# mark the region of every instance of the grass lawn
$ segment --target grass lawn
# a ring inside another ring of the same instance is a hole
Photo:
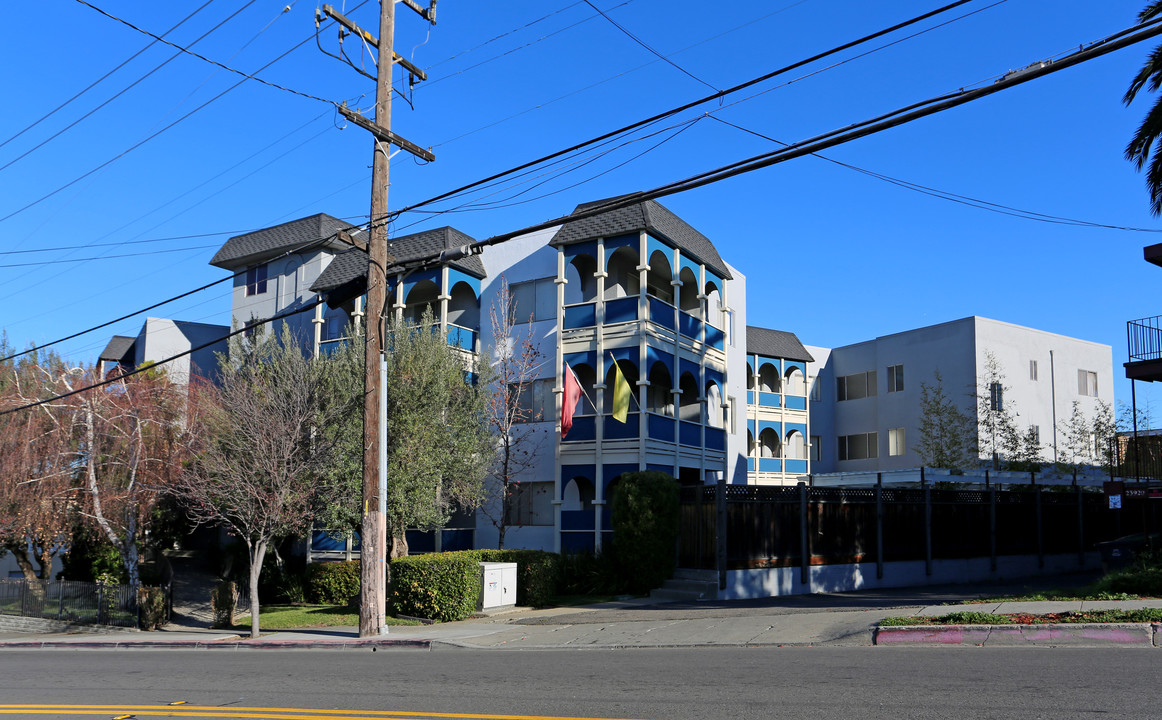
[[[345,605],[271,605],[261,607],[260,626],[263,630],[283,630],[341,626],[359,626],[358,609]],[[394,618],[389,616],[386,620],[388,626],[418,625],[415,621]],[[241,628],[249,628],[251,624],[249,617],[239,620],[234,627]]]

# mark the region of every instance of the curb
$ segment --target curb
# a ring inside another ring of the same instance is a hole
[[[1008,647],[1021,646],[1162,647],[1162,625],[1149,623],[1075,624],[1003,625],[961,625],[901,626],[877,627],[873,634],[873,644],[880,646],[914,645],[939,646],[959,645]]]
[[[236,651],[257,650],[291,650],[298,649],[323,650],[408,649],[430,650],[433,641],[425,639],[383,639],[373,638],[360,640],[314,641],[270,641],[262,642],[234,641],[143,641],[131,642],[109,641],[22,641],[0,642],[0,648],[40,650],[45,649],[101,650],[232,650]]]

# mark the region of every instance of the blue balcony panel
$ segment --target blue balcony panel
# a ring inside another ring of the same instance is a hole
[[[760,392],[759,394],[758,405],[761,407],[780,407],[780,395],[776,393]]]
[[[562,551],[569,554],[592,553],[595,547],[594,536],[593,531],[587,532],[562,532],[561,537]]]
[[[803,474],[807,474],[807,461],[800,459],[789,459],[785,461],[785,472],[790,473]]]
[[[807,401],[805,396],[786,396],[784,401],[786,409],[802,410],[806,410]]]
[[[626,422],[622,423],[612,416],[604,416],[604,440],[635,439],[639,437],[639,426],[638,413],[628,413]]]
[[[684,312],[679,312],[679,331],[683,336],[695,339],[700,338],[702,322],[697,318]]]
[[[595,526],[595,518],[593,510],[562,510],[561,515],[561,530],[593,530]]]
[[[781,472],[782,467],[780,458],[759,458],[759,471],[764,472]]]
[[[637,296],[614,299],[605,301],[605,324],[610,324],[634,321],[638,320],[638,304],[639,300]]]
[[[746,401],[748,405],[755,405],[755,392],[748,389],[747,393],[747,397]]]
[[[595,440],[595,416],[574,416],[572,427],[562,442],[574,442],[591,441]]]
[[[726,434],[724,429],[707,427],[706,430],[706,447],[711,450],[725,451],[726,447]]]
[[[449,324],[447,339],[449,345],[463,349],[471,352],[475,352],[476,336],[477,334],[475,330],[457,325]]]
[[[652,296],[648,298],[649,302],[649,319],[656,324],[672,331],[676,330],[674,314],[676,309],[671,305]]]
[[[754,473],[755,469],[756,458],[747,457],[747,470]]]
[[[593,327],[596,323],[596,305],[592,303],[575,305],[564,307],[564,329],[574,329],[586,327]]]
[[[342,551],[346,551],[346,539],[339,533],[326,530],[316,530],[312,533],[311,548],[313,552]]]
[[[447,552],[452,551],[471,550],[475,549],[475,535],[474,530],[465,528],[466,529],[446,529],[441,531],[441,550]]]
[[[713,348],[721,350],[724,348],[724,331],[707,323],[705,330],[705,338],[704,342]]]
[[[675,442],[675,434],[676,420],[668,417],[652,414],[647,414],[648,436],[650,439],[666,441],[671,443]]]
[[[679,429],[679,443],[686,446],[701,447],[701,432],[702,426],[700,423],[681,421]]]

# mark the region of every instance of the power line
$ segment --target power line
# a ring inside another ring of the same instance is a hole
[[[175,301],[184,298],[238,277],[242,276],[247,270],[243,269],[225,277],[189,291],[177,295],[115,319],[49,342],[36,347],[0,358],[0,362],[5,362],[13,359],[81,336],[144,313]],[[278,255],[267,262],[271,262],[296,253],[310,250],[316,247],[320,247],[333,239],[334,235],[305,242]]]
[[[267,81],[196,53],[186,47],[181,46],[164,39],[127,21],[91,4],[85,0],[75,0],[78,2],[115,21],[119,22],[136,31],[172,47],[184,53],[242,77],[289,93],[335,106],[339,106],[336,102]],[[291,9],[288,4],[283,12]]]
[[[193,347],[188,350],[129,371],[125,371],[113,377],[57,395],[20,406],[0,411],[1,416],[33,408],[99,388],[152,369],[210,347],[237,335],[250,332],[255,328],[282,319],[311,310],[324,301],[321,296],[302,307],[277,314],[269,318],[253,321],[244,327],[230,332],[218,339]]]
[[[217,245],[204,245],[198,246],[138,252],[113,255],[107,255],[82,258],[68,258],[45,261],[37,261],[21,263],[0,264],[0,268],[32,267],[74,262],[85,262],[90,261],[166,254],[217,247]]]
[[[195,234],[138,240],[121,241],[114,243],[95,243],[83,245],[65,246],[20,250],[0,251],[0,255],[12,255],[84,249],[99,247],[108,247],[138,244],[142,244],[227,235],[237,235],[248,231],[231,230],[219,232]]]
[[[660,59],[694,80],[716,92],[718,88],[694,75],[667,57],[663,55],[616,21],[610,16],[599,8],[590,0],[583,0],[588,6],[598,13],[612,25],[633,40],[639,45]]]
[[[968,206],[1001,214],[1025,219],[1058,224],[1138,232],[1161,233],[1162,229],[1144,228],[1114,225],[1070,218],[1036,212],[991,202],[930,187],[873,171],[837,160],[817,153],[811,153],[815,157],[828,162],[913,191]],[[786,147],[789,144],[764,134],[722,119],[709,113],[710,118],[734,128]]]
[[[80,97],[99,84],[136,58],[159,41],[154,40],[77,93],[12,136],[0,143],[1,148],[35,127]],[[215,0],[208,0],[206,2],[169,29],[162,36],[168,35],[189,20]]]

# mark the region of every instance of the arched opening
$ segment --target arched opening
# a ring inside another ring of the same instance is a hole
[[[683,267],[679,275],[679,279],[682,283],[680,288],[679,309],[691,315],[701,318],[701,302],[699,298],[699,287],[697,278],[691,268]]]
[[[701,402],[697,378],[690,372],[684,372],[680,378],[681,400],[679,418],[686,421],[698,422],[702,419]]]
[[[564,304],[569,305],[588,302],[594,302],[597,298],[596,261],[591,255],[578,255],[566,266],[566,280]]]
[[[803,434],[797,430],[793,430],[787,435],[786,442],[786,457],[793,459],[807,459],[806,448],[806,442]]]
[[[749,362],[747,365],[747,390],[752,392],[756,390],[756,377],[752,367]]]
[[[759,367],[758,382],[758,388],[760,392],[769,393],[779,393],[781,390],[781,380],[778,368],[774,365],[770,363],[764,363]]]
[[[422,280],[410,289],[405,299],[404,320],[414,324],[419,324],[425,312],[430,308],[434,322],[440,322],[439,287],[431,280]]]
[[[590,510],[595,496],[594,484],[589,478],[578,476],[570,479],[563,488],[561,511],[567,511]]]
[[[629,412],[635,412],[639,409],[636,401],[637,391],[639,376],[637,368],[630,360],[617,360],[616,364],[620,369],[629,387],[631,398],[629,402]],[[613,410],[615,383],[615,371],[614,364],[612,363],[608,366],[605,378],[605,414],[611,414]]]
[[[753,432],[748,427],[747,434],[747,457],[754,457],[756,453],[756,444]]]
[[[721,302],[721,294],[716,284],[712,282],[707,282],[704,289],[705,299],[706,304],[704,318],[706,322],[715,327],[724,330],[725,320]]]
[[[593,403],[595,398],[595,392],[594,387],[596,383],[596,377],[594,369],[585,363],[569,367],[576,373],[578,381],[582,390],[582,396],[575,412],[575,415],[592,415],[596,413]]]
[[[672,386],[672,377],[669,369],[664,362],[658,361],[651,366],[648,378],[649,384],[647,395],[647,409],[651,412],[673,417],[674,413]]]
[[[452,287],[448,308],[448,323],[472,329],[479,329],[480,313],[478,300],[474,291],[467,282],[458,282]]]
[[[761,458],[777,458],[781,457],[780,437],[778,431],[773,428],[769,427],[761,431],[759,437],[759,453]]]
[[[647,294],[672,305],[674,304],[674,297],[673,274],[670,262],[665,253],[659,250],[650,255],[649,268],[647,275]]]
[[[298,298],[299,288],[299,276],[302,263],[300,258],[296,256],[287,259],[279,278],[279,310],[291,307]]]
[[[605,299],[608,300],[622,297],[638,295],[640,291],[640,279],[637,269],[639,257],[637,252],[629,247],[622,247],[617,249],[610,255],[607,265],[607,276],[605,284]]]
[[[806,396],[806,383],[805,376],[801,369],[797,367],[790,367],[786,373],[785,394]]]
[[[715,382],[708,382],[705,388],[705,402],[706,424],[715,428],[723,428],[725,425],[721,394],[719,387]]]

